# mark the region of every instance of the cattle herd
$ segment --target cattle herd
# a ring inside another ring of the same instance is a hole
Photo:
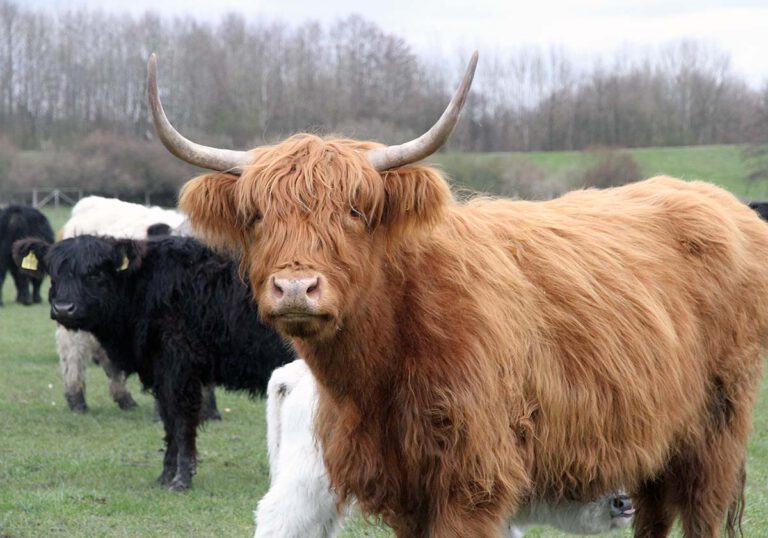
[[[483,198],[457,202],[441,172],[422,162],[448,139],[469,91],[477,60],[476,53],[445,113],[425,135],[397,146],[303,134],[245,152],[202,146],[183,137],[167,120],[158,96],[155,55],[148,64],[149,101],[159,138],[176,157],[211,171],[188,182],[181,192],[178,212],[92,196],[79,201],[56,241],[43,214],[32,208],[11,205],[0,213],[0,286],[10,270],[21,304],[39,303],[42,278],[50,276],[49,300],[67,401],[73,411],[87,413],[83,368],[94,359],[107,372],[111,397],[124,410],[136,405],[124,382],[134,372],[154,397],[165,431],[165,451],[158,483],[174,492],[190,488],[197,464],[196,433],[201,420],[217,418],[214,385],[266,397],[270,488],[255,509],[256,537],[336,537],[352,509],[384,520],[398,537],[520,537],[528,526],[547,525],[575,534],[596,534],[633,524],[636,537],[666,536],[678,518],[686,538],[740,534],[746,476],[746,451],[768,332],[768,203],[743,203],[717,186],[660,177],[606,190],[584,189],[544,203]]]

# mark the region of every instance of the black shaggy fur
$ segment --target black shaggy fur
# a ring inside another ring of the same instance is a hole
[[[760,217],[764,220],[768,220],[768,202],[762,201],[751,201],[753,202],[748,202],[748,206],[752,209],[759,214]]]
[[[297,358],[291,346],[260,321],[250,290],[243,283],[234,264],[188,237],[163,237],[146,241],[122,240],[81,235],[50,246],[40,241],[21,241],[13,247],[17,261],[33,249],[41,261],[39,270],[47,270],[51,277],[50,300],[52,317],[69,329],[81,329],[91,331],[104,347],[113,362],[127,373],[137,373],[144,386],[151,389],[156,398],[165,429],[166,452],[159,482],[173,490],[183,490],[189,488],[196,466],[195,441],[201,403],[201,386],[213,383],[232,390],[246,390],[252,395],[263,394],[273,369]]]
[[[150,225],[147,229],[147,236],[152,238],[171,235],[172,231],[171,227],[165,223],[158,223]]]
[[[54,239],[53,231],[47,219],[40,211],[31,207],[15,205],[11,205],[4,209],[0,210],[0,291],[2,290],[7,271],[10,270],[17,292],[16,302],[26,305],[41,302],[40,289],[42,282],[42,274],[31,275],[19,270],[12,260],[12,246],[15,241],[28,237],[35,237],[51,243]],[[0,305],[2,305],[2,294],[0,293]],[[32,295],[29,290],[31,281]]]

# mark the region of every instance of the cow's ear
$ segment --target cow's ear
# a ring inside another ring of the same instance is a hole
[[[43,240],[32,238],[18,240],[12,244],[12,257],[17,266],[26,274],[39,278],[47,272],[46,256],[51,245]]]
[[[230,174],[218,173],[211,173],[194,178],[183,186],[180,194],[179,207],[189,218],[193,231],[211,245],[236,253],[242,246],[243,231],[241,222],[237,215],[235,193],[238,177]]]
[[[429,230],[443,217],[443,213],[452,196],[448,184],[436,169],[423,165],[411,165],[382,173],[385,187],[386,199],[384,210],[383,221],[393,239],[407,237]]]
[[[114,271],[120,274],[130,274],[136,271],[141,267],[146,250],[144,242],[127,239],[116,240],[114,247],[113,260]]]

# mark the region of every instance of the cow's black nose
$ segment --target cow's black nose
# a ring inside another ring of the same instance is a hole
[[[54,301],[51,305],[51,309],[54,316],[58,318],[65,317],[70,317],[74,314],[76,310],[76,306],[74,303],[66,302],[60,302]]]
[[[624,513],[633,509],[633,505],[630,497],[626,495],[617,495],[612,499],[611,503],[613,510],[620,513]]]

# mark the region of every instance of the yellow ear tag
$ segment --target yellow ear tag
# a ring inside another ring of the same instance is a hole
[[[129,264],[129,260],[127,256],[128,255],[124,255],[121,265],[118,269],[119,272],[124,271],[128,268]]]
[[[21,261],[21,268],[32,271],[36,271],[38,268],[38,260],[34,252],[30,251]]]

